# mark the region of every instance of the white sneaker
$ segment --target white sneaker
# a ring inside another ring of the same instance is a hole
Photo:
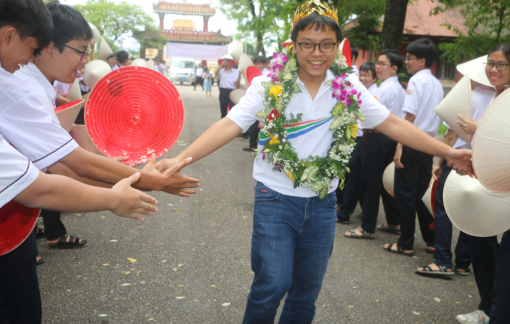
[[[488,324],[490,319],[482,310],[478,310],[471,313],[457,315],[456,319],[459,323],[468,324]]]

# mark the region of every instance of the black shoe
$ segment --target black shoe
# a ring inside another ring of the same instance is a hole
[[[336,222],[342,224],[346,224],[346,225],[350,224],[350,220],[342,220],[338,218],[337,217]]]

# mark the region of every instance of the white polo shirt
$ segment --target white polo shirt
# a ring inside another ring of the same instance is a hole
[[[495,88],[486,86],[480,85],[471,92],[472,96],[472,119],[478,121],[480,120],[493,99],[495,94]],[[467,143],[458,136],[452,147],[456,149],[472,149],[471,145]],[[443,124],[450,129],[449,125],[443,121]]]
[[[120,63],[116,63],[112,68],[112,71],[114,71],[118,69],[123,67]]]
[[[429,69],[425,69],[416,73],[409,81],[407,89],[407,93],[402,111],[404,118],[406,113],[410,113],[416,116],[414,124],[416,126],[426,133],[431,136],[436,136],[440,121],[440,117],[433,111],[442,100],[443,100],[444,96],[443,88],[440,82],[434,77]]]
[[[45,87],[33,81],[27,81],[0,68],[0,134],[24,155],[32,161],[37,168],[43,169],[59,160],[77,148],[78,144],[74,141],[66,131],[53,121],[50,112],[54,110],[52,100],[45,90],[56,92],[48,80],[37,77],[37,72],[34,78],[43,83]]]
[[[1,207],[10,201],[33,182],[37,178],[39,171],[31,162],[28,158],[24,156],[14,148],[0,135],[0,207]]]
[[[56,92],[61,95],[66,96],[69,92],[74,83],[64,83],[56,80],[55,82],[54,80],[53,86]]]
[[[220,79],[219,86],[220,88],[231,89],[236,89],[236,87],[235,83],[239,77],[239,72],[237,69],[231,68],[230,72],[226,72],[225,68],[221,68],[217,75]]]
[[[298,78],[296,82],[303,93],[293,95],[286,109],[286,114],[289,118],[291,113],[295,116],[302,112],[302,128],[298,131],[291,133],[287,138],[294,148],[300,159],[315,156],[325,157],[333,140],[333,132],[329,130],[332,120],[331,113],[332,107],[338,102],[332,96],[333,90],[325,82],[334,78],[333,73],[328,70],[324,82],[313,100],[303,83]],[[245,131],[256,121],[261,119],[254,116],[264,108],[262,96],[267,90],[260,84],[264,81],[270,81],[270,77],[261,76],[254,78],[244,97],[240,101],[226,116]],[[262,182],[270,188],[286,195],[300,197],[313,197],[318,195],[310,188],[298,187],[294,190],[293,183],[284,173],[273,171],[273,165],[262,159],[260,152],[254,163],[253,176],[255,180]],[[359,81],[357,76],[349,74],[348,79],[356,90],[362,93],[361,97],[362,103],[360,108],[367,126],[374,127],[382,123],[389,115],[389,111],[376,100]],[[334,179],[331,183],[329,192],[334,192],[338,185],[338,179]],[[263,140],[259,140],[259,149],[263,149]]]
[[[399,82],[397,76],[395,76],[387,79],[382,82],[379,87],[372,91],[368,90],[374,97],[376,99],[389,110],[389,112],[399,117],[402,117],[402,110],[404,102],[406,95],[406,93],[402,86]],[[368,127],[362,127],[365,129],[369,129]]]
[[[202,77],[204,73],[204,71],[203,67],[198,67],[196,71],[196,76],[198,77]]]

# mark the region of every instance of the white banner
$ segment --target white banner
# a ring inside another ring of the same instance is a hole
[[[167,49],[166,54],[167,58],[177,57],[182,58],[196,59],[207,60],[218,60],[223,56],[228,53],[228,46],[210,45],[190,44],[184,43],[180,43],[168,42],[166,48]]]

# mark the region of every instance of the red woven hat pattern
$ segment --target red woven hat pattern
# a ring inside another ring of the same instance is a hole
[[[85,118],[85,124],[92,140],[99,150],[109,157],[124,155],[130,157],[123,163],[132,164],[146,163],[154,153],[157,158],[168,152],[179,136],[184,122],[184,111],[181,98],[177,90],[171,82],[161,74],[153,70],[142,67],[123,67],[108,74],[97,83],[90,94],[87,103]]]
[[[74,107],[74,106],[79,104],[84,101],[84,99],[80,99],[57,107],[54,111],[56,112],[54,113],[60,112],[69,108]]]
[[[13,250],[24,242],[26,238],[30,235],[37,221],[40,211],[40,209],[29,208],[16,202],[12,201],[0,208],[0,256],[1,256]]]

